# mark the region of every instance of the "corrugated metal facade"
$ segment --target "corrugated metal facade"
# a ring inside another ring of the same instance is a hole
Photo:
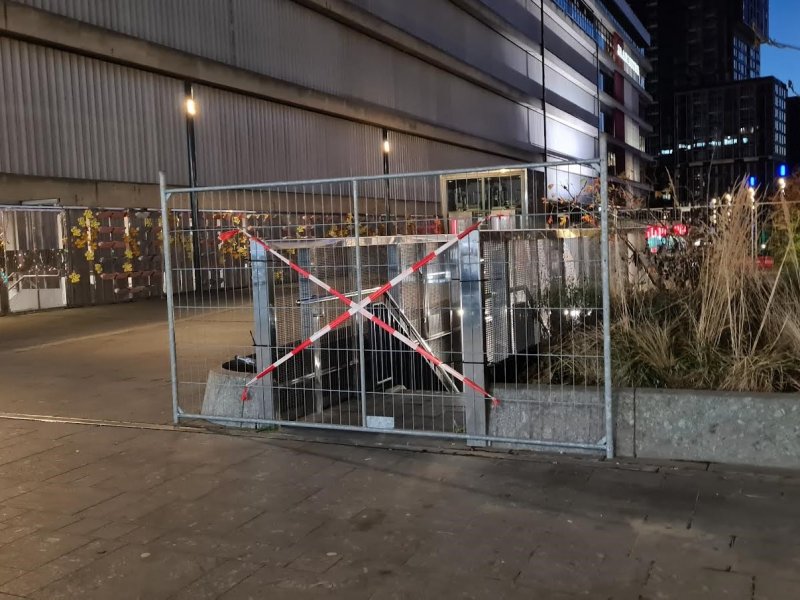
[[[383,171],[382,129],[254,98],[247,97],[203,86],[195,86],[195,96],[202,111],[196,122],[198,165],[198,178],[201,185],[237,182],[281,181],[376,174]],[[492,166],[512,162],[507,158],[401,133],[389,131],[390,149],[389,165],[391,174],[444,169]]]
[[[349,0],[354,4],[448,53],[512,85],[517,85],[519,78],[505,76],[510,72],[541,82],[541,62],[536,58],[537,69],[530,71],[528,58],[533,58],[525,49],[495,31],[450,2],[432,2],[428,0]]]
[[[198,183],[202,185],[242,182],[267,182],[376,174],[382,171],[382,132],[378,128],[204,86],[195,86],[195,96],[201,111],[196,120]]]
[[[231,21],[231,0],[16,0],[21,4],[27,5],[132,36],[233,65],[235,58]]]
[[[466,148],[456,147],[431,140],[396,132],[389,132],[389,137],[391,152],[389,159],[389,169],[391,173],[402,173],[463,168],[495,166],[511,163],[510,159],[487,153],[480,152]]]
[[[360,99],[397,110],[432,123],[504,143],[529,144],[527,109],[520,105],[356,31],[338,22],[288,0],[148,0],[133,2],[129,0],[21,0],[26,4],[100,26],[332,94]],[[504,63],[524,68],[519,52],[505,58]],[[496,34],[495,43],[501,45],[497,56],[505,56],[503,38]]]
[[[166,170],[176,184],[187,180],[185,132],[181,109],[183,94],[181,83],[173,79],[7,38],[0,39],[0,172],[29,175],[115,181],[156,182],[159,169]]]
[[[526,128],[526,109],[522,106],[358,32],[320,14],[285,0],[236,0],[234,4],[236,17],[237,52],[239,66],[340,96],[357,98],[406,113],[432,123],[505,143],[527,143]],[[475,114],[482,114],[482,119],[475,119]]]
[[[456,131],[535,152],[545,147],[545,128],[548,134],[548,152],[585,158],[595,156],[597,98],[583,73],[597,57],[573,38],[576,33],[548,13],[546,23],[551,35],[557,30],[573,59],[587,63],[579,70],[546,51],[547,128],[542,110],[520,104],[288,0],[17,0],[31,6],[342,97],[357,99]],[[158,170],[165,169],[173,183],[187,183],[183,81],[19,41],[0,38],[0,123],[6,134],[0,140],[0,172],[96,180],[155,183]],[[195,86],[200,113],[196,119],[198,182],[206,185],[371,174],[382,172],[381,132],[378,128],[209,87]],[[511,85],[542,82],[541,58],[518,39],[515,43],[449,2],[428,0],[352,0],[356,5]],[[392,172],[493,165],[510,162],[505,158],[391,131],[393,151],[389,161]],[[517,1],[530,11],[530,24],[539,18],[539,7],[528,0]],[[570,110],[582,111],[584,122],[571,126]],[[530,31],[525,34],[532,39],[540,33]]]

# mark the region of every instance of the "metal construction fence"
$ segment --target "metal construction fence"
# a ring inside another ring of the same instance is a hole
[[[577,363],[607,374],[610,369],[608,252],[607,183],[599,159],[464,170],[298,182],[161,190],[175,421],[199,419],[236,426],[294,426],[463,439],[472,445],[513,444],[613,452],[610,376],[589,385],[575,376]]]

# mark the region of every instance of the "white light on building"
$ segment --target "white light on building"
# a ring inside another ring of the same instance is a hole
[[[195,100],[190,97],[185,100],[185,108],[187,115],[192,117],[196,116],[197,112],[197,106]]]

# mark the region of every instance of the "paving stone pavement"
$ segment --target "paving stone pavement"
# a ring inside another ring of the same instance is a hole
[[[0,599],[225,599],[338,598],[374,600],[410,598],[533,599],[598,598],[659,600],[664,599],[727,598],[747,600],[794,599],[800,597],[800,473],[735,471],[695,464],[621,463],[540,455],[470,455],[350,446],[262,436],[229,435],[0,419]]]

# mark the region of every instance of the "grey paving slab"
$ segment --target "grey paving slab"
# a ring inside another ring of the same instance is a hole
[[[25,509],[15,507],[6,505],[0,505],[0,523],[2,523],[25,512]]]
[[[221,596],[221,600],[255,600],[265,598],[276,600],[303,598],[326,598],[364,600],[370,599],[371,591],[366,584],[367,576],[361,573],[354,573],[350,571],[343,573],[330,572],[326,573],[318,573],[305,570],[268,566],[262,568]]]
[[[82,518],[73,517],[73,521],[58,530],[59,532],[81,536],[87,536],[93,532],[110,523],[110,519],[96,518],[92,517]]]
[[[39,567],[75,549],[85,545],[90,541],[86,538],[54,532],[36,532],[18,539],[0,548],[0,565],[7,567],[29,570]]]
[[[779,497],[766,497],[763,492],[757,491],[750,493],[744,490],[737,492],[701,493],[693,517],[693,525],[703,529],[738,536],[767,534],[789,530],[800,537],[800,503],[793,498]],[[746,520],[740,517],[744,514],[750,515]]]
[[[434,568],[423,568],[406,566],[397,570],[388,570],[382,569],[366,574],[366,588],[372,590],[371,600],[412,600],[416,599],[431,600],[449,598],[460,600],[495,600],[499,598],[515,600],[546,598],[550,600],[563,600],[560,596],[550,593],[543,595],[540,590],[526,588],[514,582],[469,575],[456,578],[450,573],[440,571]]]
[[[65,514],[74,514],[105,501],[117,495],[118,492],[85,486],[54,484],[45,484],[27,493],[17,496],[6,501],[9,505],[41,511],[48,511]]]
[[[2,397],[0,412],[157,423],[167,423],[170,419],[167,348],[165,344],[153,344],[153,338],[166,339],[166,307],[162,301],[76,309],[0,318],[0,338],[4,341],[0,366],[0,380],[14,380],[26,383],[15,388],[15,394]],[[121,395],[119,381],[126,381],[133,396]],[[42,364],[49,365],[45,373],[41,368]],[[100,364],[106,365],[105,369],[97,369]],[[123,334],[125,343],[118,343]],[[86,394],[85,389],[91,389],[93,393]]]
[[[129,545],[109,554],[92,563],[91,568],[81,569],[44,587],[29,596],[36,600],[64,600],[78,598],[103,600],[111,598],[118,600],[155,600],[167,598],[191,584],[218,565],[219,561],[214,558],[180,554],[153,547]]]
[[[6,529],[19,528],[29,528],[35,530],[45,530],[52,531],[61,530],[73,523],[78,519],[72,515],[62,513],[34,510],[27,510],[6,521]],[[65,531],[64,533],[78,533]]]
[[[711,599],[750,600],[753,596],[753,581],[751,576],[738,573],[701,569],[687,565],[679,570],[664,568],[657,563],[650,570],[648,580],[641,593],[642,600],[690,600]]]
[[[103,540],[95,540],[74,550],[62,555],[32,571],[21,573],[18,577],[8,581],[0,587],[0,592],[26,597],[30,594],[61,578],[86,566],[110,552],[119,548],[122,544]]]
[[[91,537],[106,540],[115,540],[127,534],[131,533],[138,528],[138,524],[131,522],[112,522],[95,529],[90,532]]]
[[[264,565],[237,560],[229,560],[207,573],[177,594],[170,600],[215,600],[258,570]]]
[[[672,527],[649,521],[635,524],[635,529],[638,535],[631,551],[632,556],[664,566],[678,567],[686,563],[686,557],[691,555],[693,565],[699,568],[713,569],[721,571],[731,570],[737,562],[737,555],[732,547],[735,542],[734,538],[704,531],[698,528]]]
[[[284,511],[271,509],[262,513],[237,529],[233,534],[242,539],[249,540],[257,540],[277,548],[288,548],[318,529],[329,521],[321,515],[308,514],[297,518],[290,518]]]
[[[0,448],[0,476],[6,475],[7,469],[3,466],[25,458],[30,457],[58,446],[58,442],[51,440],[30,439],[22,438],[19,443]]]
[[[800,591],[800,544],[795,536],[791,535],[770,534],[763,537],[745,536],[736,539],[733,547],[734,559],[734,570],[755,576],[759,580],[763,582],[773,578],[783,580],[793,581]]]
[[[781,600],[795,598],[800,594],[800,584],[796,581],[766,576],[762,578],[756,577],[754,581],[753,600]]]
[[[24,570],[5,567],[0,567],[0,586],[25,574]]]
[[[195,501],[175,501],[157,508],[151,512],[137,519],[138,523],[155,529],[166,530],[177,529],[195,534],[213,535],[226,533],[248,522],[263,512],[264,508],[260,507],[225,504],[197,500]]]
[[[170,531],[153,539],[151,543],[176,552],[195,554],[223,559],[236,559],[259,564],[270,564],[283,566],[295,559],[299,554],[298,550],[291,549],[291,543],[282,543],[275,544],[268,540],[255,540],[251,538],[237,535],[234,531],[227,535],[210,535],[179,531]]]
[[[83,518],[112,518],[133,520],[152,512],[170,502],[170,498],[155,496],[146,492],[122,492],[85,509],[75,516]]]
[[[15,476],[0,477],[0,496],[0,571],[0,593],[28,599],[71,598],[358,598],[372,599],[397,598],[699,598],[778,597],[800,583],[800,549],[795,532],[800,477],[785,473],[715,472],[676,466],[616,465],[587,460],[535,457],[457,456],[178,432],[85,428],[85,433],[45,423],[27,423],[19,439],[39,440],[27,446],[32,453],[0,466]]]

